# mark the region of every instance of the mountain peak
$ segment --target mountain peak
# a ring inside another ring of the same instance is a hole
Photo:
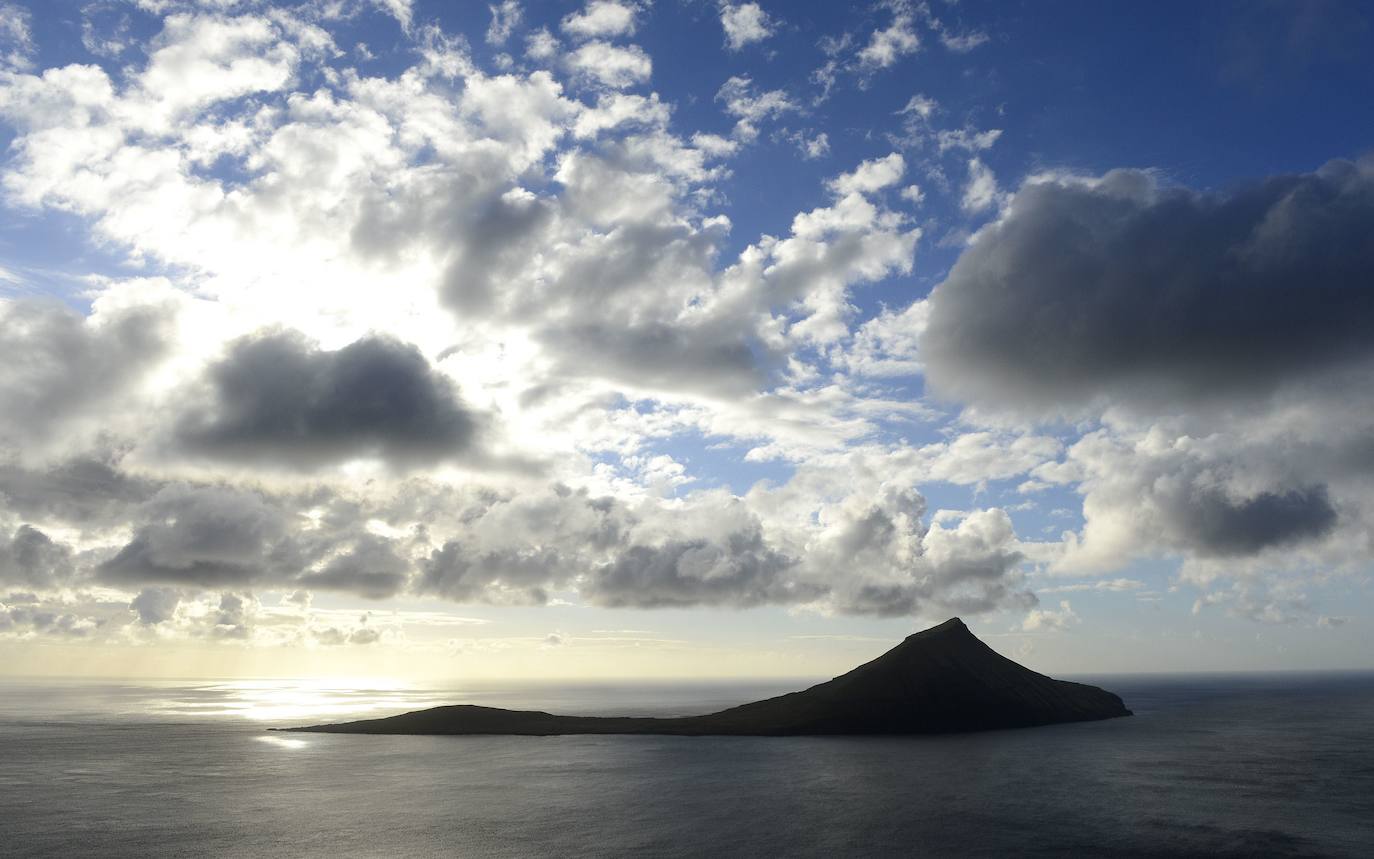
[[[953,617],[937,625],[917,632],[907,636],[907,640],[921,638],[929,638],[951,634],[966,634],[972,636],[971,632],[961,619],[957,617]]]

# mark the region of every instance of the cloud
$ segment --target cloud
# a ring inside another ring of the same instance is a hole
[[[920,40],[915,29],[915,13],[910,4],[904,0],[895,0],[887,4],[892,13],[892,19],[887,27],[872,32],[867,43],[857,54],[857,60],[861,68],[878,69],[889,67],[905,56],[917,52],[920,47]]]
[[[759,123],[786,113],[798,110],[798,106],[781,90],[755,92],[752,79],[747,76],[731,76],[717,91],[715,100],[723,103],[725,112],[737,119],[733,133],[735,137],[745,141],[752,141],[757,137]]]
[[[828,133],[821,132],[812,137],[807,137],[803,132],[795,132],[788,136],[788,139],[794,142],[802,156],[806,160],[815,160],[829,155],[831,150]]]
[[[767,546],[757,525],[727,534],[719,541],[702,538],[673,540],[657,545],[631,545],[621,550],[613,561],[596,569],[580,591],[592,602],[602,606],[649,608],[711,606],[749,607],[767,604],[776,605],[816,600],[825,590],[799,583],[785,575],[798,562]]]
[[[572,73],[588,83],[597,83],[613,89],[621,89],[648,81],[652,72],[652,60],[639,46],[617,46],[605,41],[593,40],[585,43],[565,56],[565,64]]]
[[[883,158],[863,161],[854,171],[841,175],[830,181],[829,186],[836,195],[845,196],[854,193],[867,194],[881,190],[896,184],[902,177],[905,171],[905,161],[901,154],[894,152]]]
[[[0,4],[0,68],[24,70],[32,67],[32,57],[35,49],[31,32],[31,15],[28,10],[13,3],[4,2]]]
[[[941,32],[940,41],[945,48],[956,53],[967,53],[990,41],[990,37],[985,33],[978,31],[974,31],[958,35],[947,32]]]
[[[635,20],[638,9],[637,4],[610,0],[589,0],[581,12],[571,13],[563,18],[561,24],[562,30],[572,36],[585,39],[610,37],[633,34],[635,30]]]
[[[1374,245],[1367,241],[1367,225],[1374,216],[1374,163],[1334,161],[1314,173],[1274,177],[1221,194],[1164,186],[1150,173],[1120,169],[1093,180],[1050,177],[1023,185],[1002,220],[980,232],[930,299],[929,322],[920,346],[932,387],[943,396],[996,409],[1017,409],[1034,414],[1074,412],[1113,401],[1147,409],[1208,400],[1263,397],[1335,366],[1374,359],[1374,298],[1366,287],[1374,273]]]
[[[489,4],[488,8],[491,15],[491,21],[486,32],[485,38],[488,43],[495,46],[504,45],[516,28],[520,26],[523,16],[523,11],[518,0],[503,0],[497,4]]]
[[[209,589],[243,587],[265,582],[288,580],[308,564],[310,557],[291,535],[288,514],[255,491],[205,486],[168,486],[139,508],[142,521],[127,544],[97,568],[99,579],[117,585],[165,584]]]
[[[1234,575],[1245,572],[1241,561],[1252,557],[1292,563],[1302,556],[1295,550],[1334,541],[1347,543],[1357,558],[1364,538],[1359,532],[1358,517],[1350,515],[1363,506],[1358,490],[1352,494],[1349,482],[1309,455],[1294,450],[1291,440],[1247,442],[1244,427],[1237,427],[1231,435],[1217,434],[1201,440],[1185,436],[1174,440],[1160,427],[1138,435],[1127,429],[1093,431],[1070,447],[1060,476],[1056,470],[1032,470],[1056,483],[1078,481],[1085,496],[1082,540],[1074,539],[1060,565],[1064,571],[1119,568],[1137,555],[1176,552],[1192,559],[1226,561]],[[1333,498],[1331,486],[1339,486],[1340,498]]]
[[[1324,486],[1305,486],[1279,492],[1264,491],[1250,497],[1236,499],[1217,489],[1193,487],[1191,491],[1165,508],[1169,521],[1167,527],[1194,549],[1209,555],[1248,555],[1270,548],[1322,537],[1331,531],[1338,518]]]
[[[359,617],[357,625],[346,627],[331,626],[325,627],[310,627],[310,634],[314,641],[324,646],[361,645],[365,646],[377,643],[383,639],[383,630],[370,625],[371,616],[365,613]]]
[[[36,521],[54,520],[70,526],[95,530],[123,525],[128,509],[149,499],[158,488],[158,483],[120,469],[118,457],[113,455],[82,455],[35,467],[26,467],[14,462],[0,462],[0,507],[20,517]]]
[[[378,458],[398,468],[415,467],[461,456],[473,447],[479,421],[460,401],[454,384],[429,364],[416,348],[387,337],[370,336],[333,351],[324,350],[294,332],[269,332],[234,342],[225,357],[208,370],[209,404],[189,411],[176,428],[180,444],[197,453],[227,460],[270,462],[286,468],[307,470],[360,458]]]
[[[181,592],[173,588],[155,588],[143,588],[130,603],[129,609],[136,614],[138,623],[147,626],[152,626],[164,623],[173,619],[181,602]]]
[[[57,446],[73,424],[96,422],[108,407],[118,402],[166,352],[174,310],[162,305],[121,308],[98,305],[88,318],[55,301],[19,300],[0,303],[0,359],[7,370],[0,378],[0,435],[33,451]]]
[[[417,583],[418,590],[459,602],[482,602],[519,605],[543,605],[549,600],[548,589],[565,581],[570,572],[560,566],[565,562],[557,551],[535,547],[476,550],[456,540],[451,540],[432,552],[430,556],[422,565],[422,574]]]
[[[348,550],[333,557],[318,570],[301,576],[295,581],[304,588],[339,591],[359,595],[371,599],[387,599],[400,593],[406,588],[412,567],[411,561],[399,552],[395,541],[370,534],[362,534]]]
[[[411,27],[413,18],[413,0],[372,0],[373,4],[383,11],[392,16],[401,26],[404,30],[409,31]]]
[[[41,531],[29,525],[21,525],[8,540],[0,535],[0,582],[40,590],[51,590],[64,584],[72,577],[74,569],[71,549],[54,541]]]
[[[775,23],[771,18],[758,4],[753,2],[741,3],[722,2],[720,6],[720,22],[725,34],[727,47],[734,52],[749,44],[764,40],[773,34]]]
[[[1001,196],[994,173],[981,159],[975,157],[968,161],[968,182],[965,188],[960,206],[968,213],[979,213],[995,205]]]
[[[0,602],[0,635],[23,637],[34,635],[46,635],[61,638],[85,638],[93,634],[101,625],[97,620],[72,613],[54,611],[40,606],[24,605],[10,605]]]
[[[1060,601],[1058,610],[1046,609],[1034,609],[1029,612],[1022,623],[1021,630],[1028,632],[1038,632],[1061,631],[1077,624],[1080,619],[1068,601]]]
[[[1020,567],[1023,559],[1009,517],[1001,510],[974,511],[959,517],[955,524],[925,523],[926,501],[920,493],[893,483],[885,483],[871,491],[857,491],[821,512],[820,531],[810,539],[804,562],[807,570],[834,590],[827,601],[836,612],[890,617],[950,613],[980,613],[1000,608],[1033,606],[1035,599],[1024,587]]]

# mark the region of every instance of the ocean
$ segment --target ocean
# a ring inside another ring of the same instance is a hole
[[[568,857],[789,856],[1374,856],[1374,673],[1077,677],[1118,692],[1137,715],[1109,721],[967,735],[904,738],[422,737],[271,733],[266,728],[386,714],[441,703],[476,703],[580,713],[663,715],[702,712],[801,687],[806,682],[469,686],[459,689],[369,688],[336,683],[33,681],[0,682],[0,854],[7,856],[378,856]]]

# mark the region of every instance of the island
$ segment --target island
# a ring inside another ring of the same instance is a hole
[[[570,716],[469,705],[441,706],[383,718],[281,729],[298,732],[424,735],[504,735],[627,734],[771,736],[936,734],[1030,727],[1059,723],[1092,721],[1132,715],[1119,696],[1095,686],[1053,679],[1028,669],[994,651],[972,634],[960,619],[955,618],[911,636],[881,656],[831,680],[800,691],[704,715],[677,717]]]

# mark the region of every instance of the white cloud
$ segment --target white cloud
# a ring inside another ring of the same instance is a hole
[[[1032,609],[1026,616],[1022,624],[1021,629],[1028,632],[1040,632],[1061,631],[1078,624],[1079,618],[1068,601],[1060,601],[1058,610],[1046,609]]]
[[[898,115],[911,115],[923,120],[928,120],[938,109],[938,103],[933,99],[923,94],[919,93],[910,97],[904,107],[897,112]]]
[[[732,76],[717,91],[715,100],[723,103],[726,113],[737,119],[734,136],[747,142],[755,139],[759,134],[758,124],[766,120],[799,109],[783,90],[754,91],[752,79],[746,76]]]
[[[737,51],[749,44],[761,41],[772,35],[776,24],[759,4],[754,2],[740,3],[733,3],[723,0],[720,6],[720,21],[726,37],[726,45],[730,50]]]
[[[376,6],[394,18],[401,25],[404,30],[409,31],[412,25],[413,17],[413,0],[371,0]]]
[[[872,32],[866,45],[858,51],[857,60],[863,69],[880,69],[890,67],[903,57],[917,52],[920,47],[920,40],[915,29],[915,14],[910,4],[902,0],[888,4],[892,14],[891,21],[887,27]]]
[[[0,2],[0,69],[26,70],[32,67],[32,56],[35,49],[31,32],[31,15],[28,10],[12,2]]]
[[[485,35],[486,42],[493,45],[504,45],[521,23],[523,18],[523,11],[518,0],[503,0],[498,4],[489,4],[488,8],[491,16],[491,20]]]
[[[981,159],[975,157],[968,161],[968,180],[962,196],[961,205],[965,212],[974,213],[982,212],[996,205],[1003,197],[993,172]]]
[[[595,40],[584,43],[565,57],[565,62],[570,71],[585,80],[597,82],[608,87],[619,89],[648,81],[652,71],[652,63],[649,57],[641,48],[632,45],[627,47],[617,46],[604,41]]]
[[[561,24],[562,30],[575,38],[588,39],[597,39],[634,34],[638,5],[617,0],[589,0],[581,12],[571,13],[563,18]]]
[[[821,132],[812,137],[807,137],[802,132],[797,132],[791,137],[804,159],[811,160],[822,158],[830,154],[831,148],[827,132]]]
[[[861,163],[857,169],[849,173],[843,174],[830,181],[829,186],[836,195],[845,196],[855,193],[866,194],[881,190],[896,184],[904,175],[906,167],[904,157],[899,153],[894,152],[882,158],[867,160]]]
[[[967,53],[990,41],[990,37],[986,33],[979,31],[971,31],[959,34],[954,34],[945,29],[940,30],[940,40],[943,46],[954,53]]]

